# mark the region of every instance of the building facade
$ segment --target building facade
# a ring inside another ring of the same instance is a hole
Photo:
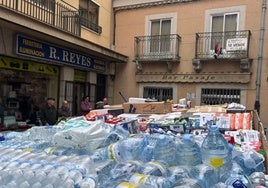
[[[268,125],[268,103],[266,99],[268,90],[267,71],[267,49],[268,33],[264,32],[263,39],[260,32],[267,28],[267,23],[263,28],[266,5],[260,1],[244,0],[223,1],[219,0],[175,0],[171,1],[159,0],[128,1],[124,0],[113,0],[115,19],[115,50],[129,57],[128,64],[116,64],[115,91],[115,103],[123,102],[118,92],[123,92],[125,97],[141,97],[162,100],[172,99],[176,104],[181,97],[191,100],[193,105],[209,105],[229,103],[233,102],[242,104],[249,110],[257,108],[264,124]]]
[[[107,97],[112,104],[114,83],[115,63],[127,63],[127,56],[118,53],[113,50],[113,16],[112,1],[102,0],[26,0],[4,0],[0,2],[0,91],[1,116],[15,115],[18,120],[27,120],[33,118],[49,96],[56,99],[56,107],[61,106],[61,101],[65,99],[69,101],[72,113],[72,115],[79,115],[81,99],[85,96],[89,96],[93,107],[98,100]]]

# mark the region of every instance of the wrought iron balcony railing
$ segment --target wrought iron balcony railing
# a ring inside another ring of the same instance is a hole
[[[79,10],[71,8],[53,0],[39,1],[41,0],[22,0],[18,1],[12,0],[0,0],[0,6],[19,13],[37,20],[44,23],[52,26],[75,35],[80,36],[81,32],[81,24],[86,27],[96,32],[101,33],[101,27],[96,25],[92,26],[91,25],[90,21],[86,19],[81,17]]]
[[[102,33],[102,27],[101,27],[97,24],[92,21],[91,22],[88,18],[87,20],[87,10],[81,9],[79,11],[80,18],[81,20],[80,19],[81,23],[80,21],[81,25],[84,25],[82,26],[86,27],[99,34]]]
[[[250,31],[248,30],[244,30],[246,31],[235,31],[219,32],[215,32],[197,33],[196,36],[196,43],[195,58],[198,59],[221,59],[219,58],[226,59],[241,59],[248,58],[249,54],[250,35],[251,35]]]
[[[138,61],[142,62],[146,62],[155,61],[153,62],[162,61],[178,61],[180,60],[179,51],[179,46],[181,39],[180,35],[174,34],[170,34],[172,35],[163,35],[143,36],[139,36],[135,37],[135,60]]]

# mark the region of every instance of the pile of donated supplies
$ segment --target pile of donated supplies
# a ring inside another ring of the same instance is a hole
[[[0,187],[7,188],[11,187],[28,188],[104,188],[214,188],[255,188],[268,187],[268,175],[266,175],[263,155],[251,148],[242,150],[227,142],[220,129],[214,124],[203,134],[172,134],[159,130],[154,132],[138,131],[133,134],[129,127],[122,123],[110,125],[99,119],[90,122],[82,116],[62,121],[58,125],[50,126],[35,126],[23,132],[17,132],[13,131],[0,133]]]

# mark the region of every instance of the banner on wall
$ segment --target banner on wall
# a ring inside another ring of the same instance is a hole
[[[61,64],[65,64],[86,69],[90,69],[101,72],[104,72],[106,68],[105,66],[105,62],[96,59],[87,55],[67,49],[66,49],[56,46],[40,41],[23,36],[19,35],[17,35],[17,46],[16,50],[17,54],[45,60],[50,61],[56,62]]]
[[[4,56],[0,56],[0,68],[13,69],[13,70],[26,71],[40,73],[46,74],[50,75],[55,76],[59,74],[59,68],[56,66],[45,64],[43,64],[31,61],[14,58]]]

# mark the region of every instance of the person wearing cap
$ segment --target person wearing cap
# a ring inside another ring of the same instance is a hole
[[[57,121],[57,110],[55,106],[54,107],[55,103],[55,99],[51,97],[47,99],[47,102],[45,106],[41,110],[41,114],[40,118],[43,125],[55,125]]]

